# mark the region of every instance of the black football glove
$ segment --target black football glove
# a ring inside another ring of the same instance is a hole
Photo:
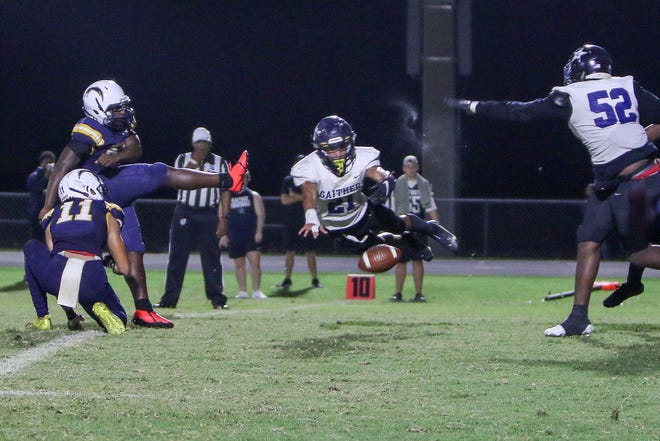
[[[390,173],[384,180],[373,185],[365,190],[364,192],[368,199],[373,203],[378,204],[382,204],[386,202],[393,190],[395,185],[395,181],[394,176]]]
[[[108,268],[112,270],[113,272],[114,273],[118,275],[123,275],[118,271],[116,263],[112,255],[109,254],[103,257],[103,265]]]
[[[444,101],[447,106],[454,109],[467,113],[474,114],[475,112],[477,102],[465,99],[444,98]]]

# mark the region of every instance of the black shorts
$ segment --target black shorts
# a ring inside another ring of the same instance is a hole
[[[254,240],[254,230],[229,230],[228,233],[229,242],[228,249],[228,256],[233,259],[243,257],[250,251],[261,251],[260,244],[257,244]]]
[[[316,248],[316,244],[315,240],[311,234],[308,234],[305,238],[304,236],[297,234],[304,223],[304,219],[299,223],[293,222],[293,221],[283,224],[283,246],[285,251],[296,251],[301,252],[314,251]]]
[[[423,260],[419,253],[412,253],[410,246],[402,246],[398,248],[400,248],[402,253],[402,258],[398,261],[401,263],[405,263],[411,261],[419,260],[419,261]],[[418,240],[424,244],[428,244],[428,235],[421,233],[412,233]]]
[[[595,194],[590,194],[582,222],[578,229],[577,236],[577,242],[591,241],[601,244],[614,233],[621,240],[625,253],[630,254],[645,248],[654,240],[655,220],[658,200],[660,199],[660,173],[640,180],[633,180],[620,183],[617,188],[610,196],[603,200],[599,200]]]

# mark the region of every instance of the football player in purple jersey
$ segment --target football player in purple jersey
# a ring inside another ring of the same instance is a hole
[[[136,120],[130,99],[116,82],[111,80],[100,80],[90,85],[83,93],[83,109],[86,116],[74,125],[70,140],[61,153],[54,167],[45,197],[45,203],[40,213],[40,219],[56,204],[57,190],[61,178],[68,172],[77,167],[84,167],[98,174],[108,191],[107,200],[123,207],[125,218],[122,234],[131,264],[129,273],[124,276],[134,298],[136,311],[133,317],[133,323],[139,326],[169,328],[173,327],[173,323],[157,314],[154,310],[148,296],[143,257],[145,249],[137,217],[131,204],[140,197],[146,196],[163,186],[180,189],[193,189],[217,186],[223,191],[241,189],[247,165],[247,151],[243,152],[238,161],[230,169],[228,173],[209,173],[188,169],[178,169],[159,162],[151,164],[135,162],[142,156],[141,143],[135,131]],[[227,229],[221,225],[219,229]]]
[[[573,310],[562,323],[545,330],[545,336],[556,337],[592,334],[593,327],[588,317],[588,308],[593,284],[597,275],[600,261],[599,249],[605,239],[614,233],[620,238],[629,261],[636,267],[649,267],[660,269],[660,248],[648,245],[652,242],[656,207],[660,194],[660,167],[656,161],[657,150],[643,126],[660,122],[660,99],[645,89],[631,76],[612,76],[612,58],[604,48],[591,44],[585,44],[574,51],[564,67],[564,85],[554,87],[546,97],[527,102],[505,101],[447,100],[447,104],[466,113],[513,121],[525,121],[556,118],[567,121],[570,129],[589,151],[595,179],[583,218],[577,233],[577,256]]]
[[[120,231],[124,216],[121,208],[114,204],[104,201],[105,187],[95,174],[85,169],[75,169],[62,178],[58,191],[61,203],[47,213],[42,220],[45,232],[46,243],[33,239],[29,240],[24,247],[26,278],[37,316],[33,325],[41,329],[50,329],[52,325],[49,317],[46,293],[53,293],[71,321],[70,313],[77,303],[110,334],[120,334],[125,332],[127,319],[126,312],[108,281],[101,255],[107,245],[116,263],[115,271],[121,274],[129,274],[130,265]]]

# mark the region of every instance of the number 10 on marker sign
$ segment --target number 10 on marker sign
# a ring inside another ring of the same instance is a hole
[[[355,274],[347,274],[346,299],[353,300],[373,300],[375,297],[375,275]]]

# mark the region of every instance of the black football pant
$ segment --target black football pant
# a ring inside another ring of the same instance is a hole
[[[216,233],[218,222],[217,208],[201,209],[194,209],[183,206],[177,205],[172,218],[170,233],[170,246],[165,291],[160,301],[161,305],[176,306],[180,296],[190,253],[196,244],[200,252],[206,296],[215,305],[224,305],[228,299],[223,293],[223,277],[219,243]]]

